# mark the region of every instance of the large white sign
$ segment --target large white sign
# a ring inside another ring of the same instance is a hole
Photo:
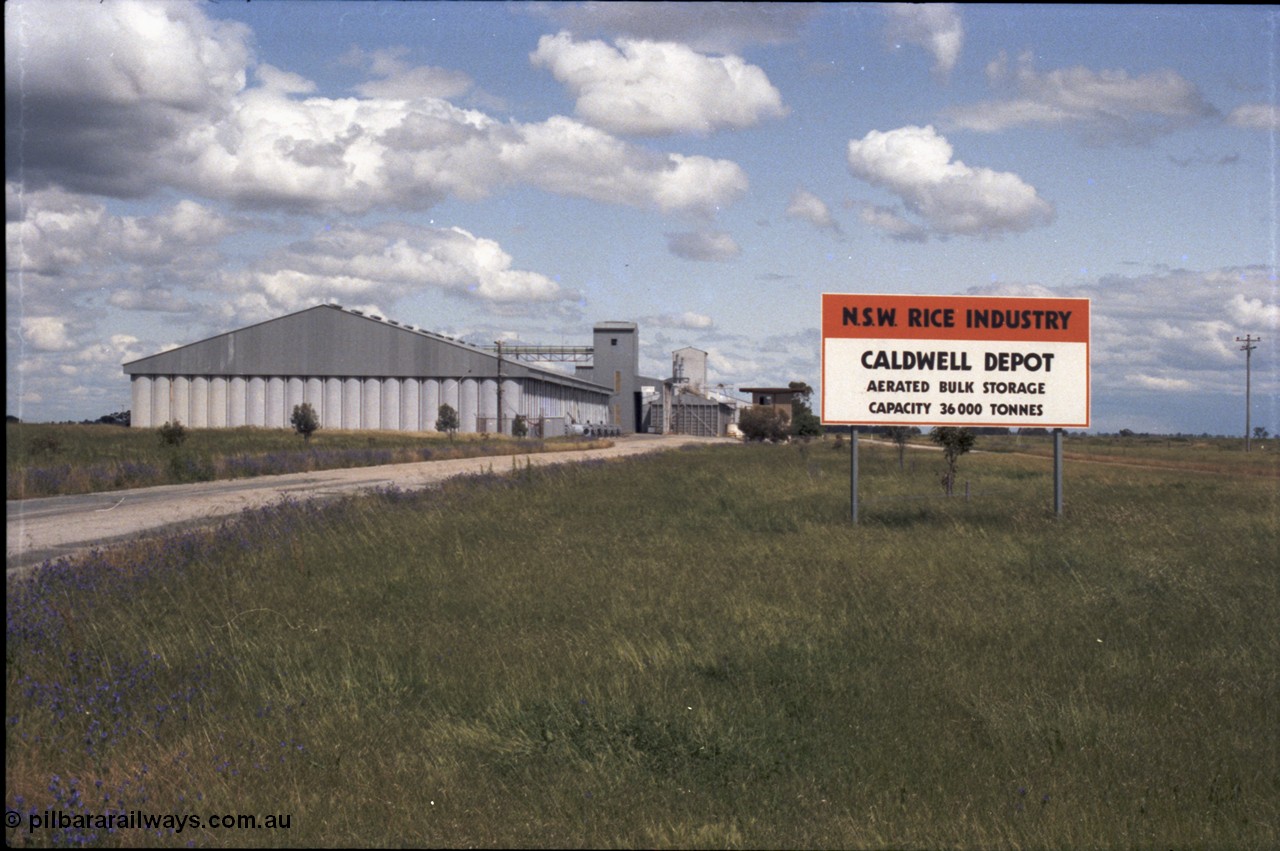
[[[1088,299],[826,294],[822,296],[822,357],[821,420],[829,424],[935,426],[1088,427],[1090,418],[1089,307]]]

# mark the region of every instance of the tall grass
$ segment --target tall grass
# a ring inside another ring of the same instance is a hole
[[[1053,519],[1045,462],[1016,456],[966,456],[972,499],[942,499],[931,458],[899,470],[895,449],[862,447],[860,525],[848,524],[848,453],[813,447],[723,447],[455,480],[439,491],[383,494],[318,506],[283,504],[206,532],[46,568],[9,592],[5,806],[22,814],[42,810],[289,814],[289,830],[119,832],[10,830],[10,844],[76,844],[775,847],[1272,847],[1280,829],[1278,511],[1275,482],[1081,465],[1069,469],[1066,517]]]
[[[608,446],[609,442],[566,438],[518,440],[496,435],[457,435],[456,439],[433,433],[322,431],[306,441],[289,430],[246,427],[233,429],[187,429],[187,439],[178,445],[164,445],[157,429],[131,429],[102,425],[7,424],[6,428],[7,498],[16,499],[320,470],[494,455],[508,455]]]

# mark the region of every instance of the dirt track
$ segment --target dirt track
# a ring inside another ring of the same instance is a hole
[[[429,486],[461,474],[510,470],[514,464],[537,466],[621,457],[676,448],[684,445],[723,442],[723,439],[677,436],[635,435],[617,439],[613,447],[594,450],[476,458],[330,470],[225,481],[113,491],[95,494],[7,501],[6,567],[9,576],[49,560],[166,531],[197,526],[288,498],[309,499],[389,486],[411,489]]]

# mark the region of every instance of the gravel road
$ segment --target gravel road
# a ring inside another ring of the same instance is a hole
[[[426,487],[461,474],[510,470],[514,464],[539,466],[620,457],[678,448],[685,445],[731,442],[727,439],[680,436],[633,435],[615,439],[613,447],[593,450],[436,461],[300,473],[224,481],[134,489],[83,495],[8,501],[6,565],[9,577],[49,560],[151,535],[205,524],[254,508],[271,504],[284,498],[309,499],[389,486],[410,489]]]

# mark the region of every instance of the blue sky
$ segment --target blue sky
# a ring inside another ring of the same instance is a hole
[[[477,342],[587,344],[596,321],[639,322],[644,374],[669,375],[671,351],[689,345],[709,352],[709,382],[731,388],[819,380],[821,292],[1082,296],[1092,299],[1093,430],[1236,434],[1244,430],[1244,357],[1236,336],[1262,337],[1253,355],[1253,423],[1280,432],[1280,285],[1277,281],[1277,140],[1280,135],[1280,10],[1258,6],[523,3],[73,2],[6,2],[7,411],[29,421],[93,418],[129,405],[122,362],[329,300]]]

